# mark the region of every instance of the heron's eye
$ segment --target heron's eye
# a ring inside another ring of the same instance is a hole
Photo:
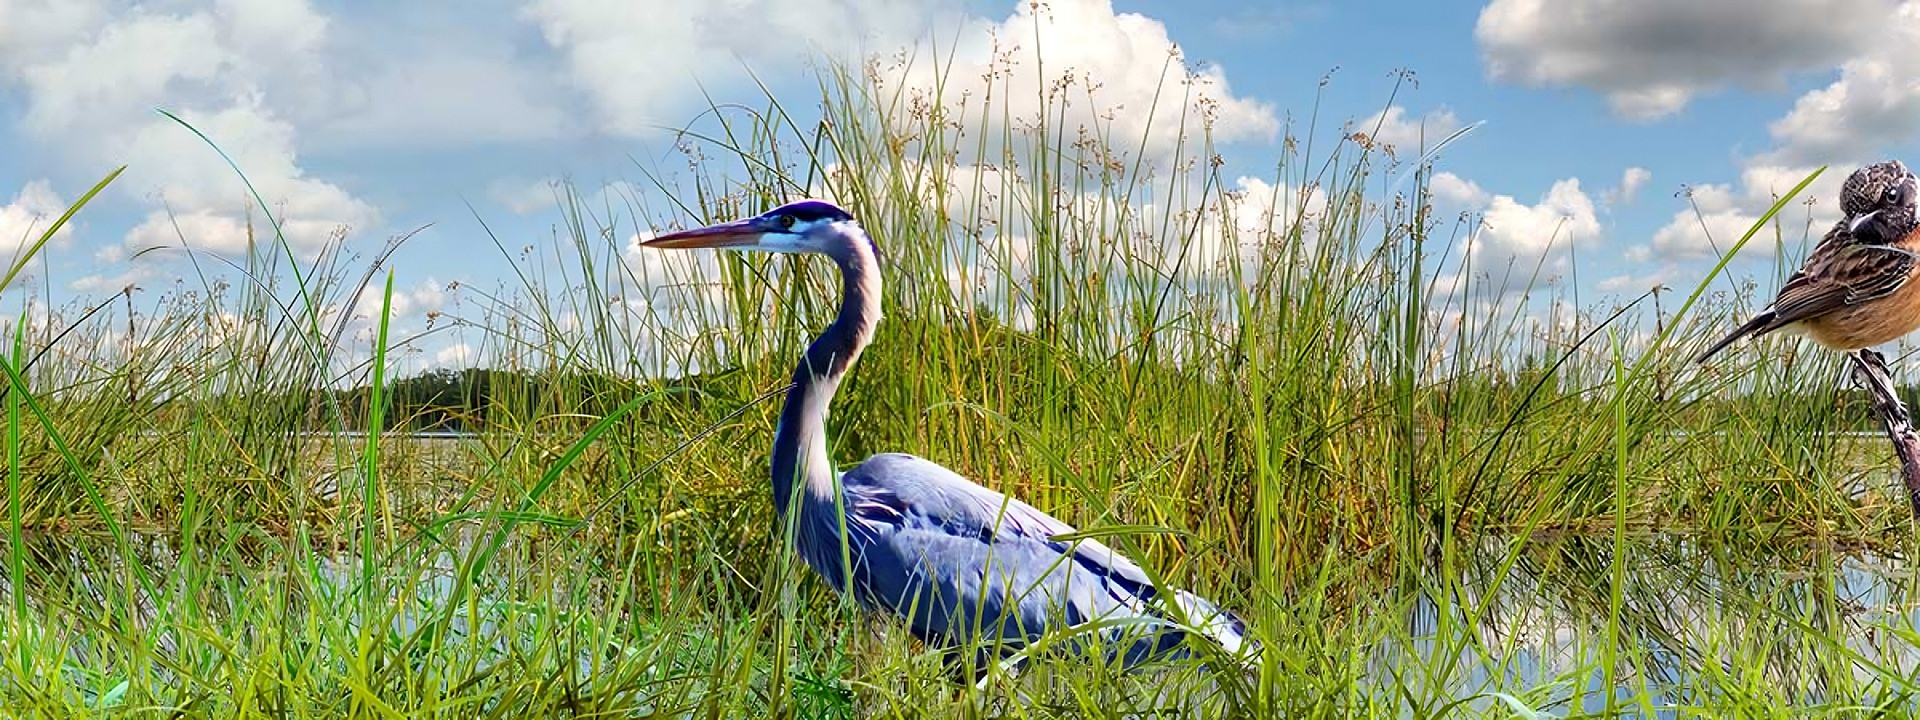
[[[776,221],[783,230],[792,230],[796,223],[795,217],[791,215],[780,215]]]

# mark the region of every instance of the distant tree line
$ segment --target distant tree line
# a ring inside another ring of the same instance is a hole
[[[665,380],[638,380],[601,374],[536,372],[477,368],[431,370],[387,384],[384,430],[427,431],[480,431],[501,420],[570,415],[592,418],[606,415],[640,394],[668,388],[699,388],[701,392],[671,392],[634,410],[636,419],[674,410],[696,410],[703,401],[722,401],[733,407],[748,400],[748,396],[720,398],[756,389],[720,379],[736,370]],[[1718,412],[1750,413],[1785,420],[1799,418],[1809,426],[1821,426],[1836,430],[1875,430],[1880,427],[1870,414],[1870,397],[1850,386],[1833,388],[1795,388],[1704,400]],[[1465,394],[1507,408],[1518,402],[1605,402],[1603,397],[1570,397],[1545,364],[1527,364],[1517,372],[1468,378],[1452,384],[1442,395]],[[371,388],[362,386],[334,394],[348,430],[365,430],[372,400]],[[1920,385],[1902,385],[1899,394],[1910,409],[1920,409]]]
[[[537,373],[514,370],[470,368],[461,370],[437,369],[388,383],[384,399],[386,403],[384,430],[427,431],[482,431],[497,422],[510,418],[520,421],[559,414],[579,415],[589,418],[607,415],[638,395],[661,388],[659,381],[639,381],[606,375],[575,373]],[[370,387],[364,386],[338,392],[336,398],[348,429],[366,430],[374,396]],[[700,396],[689,393],[670,393],[635,410],[639,417],[661,410],[660,405],[686,407],[700,403]],[[669,384],[685,385],[692,379],[681,379]]]

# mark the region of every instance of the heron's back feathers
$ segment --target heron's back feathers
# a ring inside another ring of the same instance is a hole
[[[802,555],[837,588],[848,586],[862,606],[899,613],[918,637],[932,644],[962,644],[976,639],[1001,640],[1006,655],[1059,630],[1096,627],[1101,642],[1128,665],[1151,659],[1186,655],[1188,630],[1196,630],[1236,655],[1248,646],[1243,621],[1213,603],[1181,589],[1162,593],[1140,566],[1102,542],[1091,538],[1063,541],[1053,539],[1076,530],[1026,503],[976,484],[935,463],[907,454],[878,454],[841,476],[852,577],[843,574],[837,526],[831,507],[815,508],[821,522],[804,521],[798,541]]]
[[[1230,655],[1240,655],[1250,642],[1245,621],[1236,614],[1209,601],[1184,590],[1176,590],[1175,600],[1182,610],[1189,624],[1217,643]]]

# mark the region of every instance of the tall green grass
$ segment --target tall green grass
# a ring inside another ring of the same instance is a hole
[[[1245,196],[1212,147],[1202,113],[1171,149],[1064,122],[1089,89],[1071,82],[1048,89],[1030,118],[998,90],[940,104],[876,64],[820,73],[820,122],[800,122],[782,98],[720,109],[686,138],[692,174],[637,167],[643,190],[610,195],[564,188],[552,261],[522,260],[518,288],[479,293],[455,322],[504,368],[476,438],[453,443],[342,431],[381,426],[404,338],[388,336],[390,308],[357,307],[394,245],[357,258],[340,242],[316,258],[297,257],[267,222],[254,252],[232,261],[190,254],[204,274],[136,313],[132,293],[100,306],[28,311],[11,329],[7,367],[8,595],[0,700],[18,716],[520,717],[525,716],[1129,716],[1147,714],[1422,717],[1520,712],[1758,714],[1786,704],[1911,706],[1912,631],[1897,613],[1871,623],[1887,643],[1862,651],[1835,596],[1836,547],[1905,548],[1909,524],[1879,447],[1826,432],[1859,423],[1866,402],[1831,382],[1840,360],[1768,337],[1706,369],[1685,362],[1756,300],[1711,294],[1671,315],[1644,296],[1567,309],[1563,285],[1512,283],[1459,248],[1475,227],[1434,217],[1419,149],[1390,149],[1313,126],[1286,129],[1260,197]],[[838,299],[833,267],[817,259],[648,254],[627,242],[634,234],[750,214],[805,194],[832,197],[860,217],[884,255],[888,317],[833,409],[834,453],[845,464],[879,450],[915,452],[1110,538],[1170,580],[1244,612],[1265,647],[1245,696],[1221,668],[1177,664],[1133,676],[1095,663],[1043,658],[1022,678],[978,692],[949,681],[937,655],[840,602],[779,543],[764,478],[780,383]],[[371,349],[360,353],[349,329],[360,314],[376,319]],[[1755,229],[1787,244],[1807,231],[1779,219]],[[528,239],[492,237],[508,258]]]

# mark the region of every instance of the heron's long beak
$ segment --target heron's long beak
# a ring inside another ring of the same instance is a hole
[[[758,218],[750,218],[662,235],[640,242],[644,247],[670,249],[709,248],[731,248],[754,247],[760,245],[763,236],[769,231]]]
[[[1875,210],[1863,214],[1855,218],[1848,223],[1847,230],[1849,234],[1855,234],[1876,216],[1879,211]]]

